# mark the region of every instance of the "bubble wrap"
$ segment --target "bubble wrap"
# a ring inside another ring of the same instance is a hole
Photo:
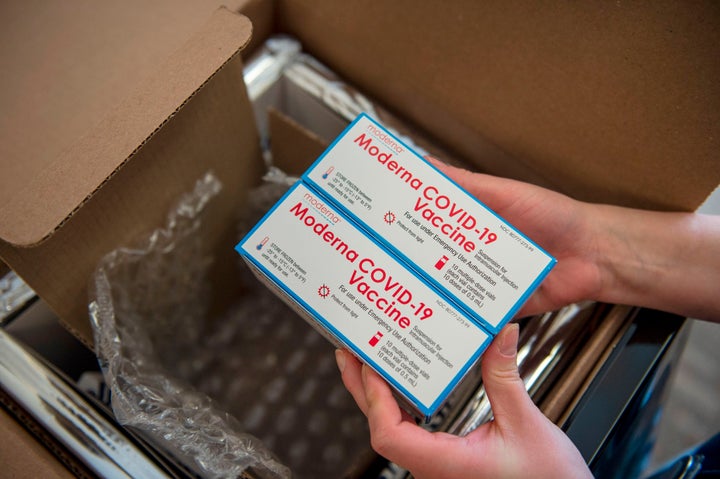
[[[204,277],[212,258],[203,257],[200,229],[203,205],[221,188],[213,175],[206,175],[170,214],[166,228],[154,232],[145,243],[133,249],[118,249],[105,257],[96,273],[90,307],[98,355],[112,393],[113,410],[121,423],[137,428],[206,477],[236,477],[243,471],[256,478],[294,478],[350,477],[372,458],[366,421],[343,386],[334,362],[333,347],[256,279],[239,257],[237,262],[245,294],[222,316],[205,322],[209,291]],[[250,194],[251,201],[238,225],[238,240],[274,204],[294,180],[271,167],[264,184]]]
[[[139,429],[152,441],[174,454],[181,460],[188,458],[193,462],[187,465],[206,477],[237,477],[249,468],[256,476],[264,478],[290,478],[289,469],[278,462],[264,445],[251,435],[241,432],[236,420],[218,408],[207,396],[176,377],[168,369],[199,337],[207,303],[205,274],[210,263],[210,258],[197,259],[203,252],[200,234],[201,212],[206,204],[221,188],[219,181],[210,173],[196,183],[195,191],[182,198],[170,214],[165,228],[154,231],[145,243],[133,248],[122,248],[109,253],[101,262],[95,274],[91,290],[90,315],[95,337],[96,350],[106,381],[112,392],[112,407],[119,423]]]

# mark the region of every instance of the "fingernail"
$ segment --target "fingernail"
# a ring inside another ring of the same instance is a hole
[[[335,352],[336,361],[339,369],[341,373],[344,372],[346,361],[345,355],[343,351],[339,349],[338,348]]]
[[[511,323],[504,328],[499,337],[498,350],[503,356],[512,357],[516,355],[517,351],[517,346],[519,335],[519,325],[516,323]]]

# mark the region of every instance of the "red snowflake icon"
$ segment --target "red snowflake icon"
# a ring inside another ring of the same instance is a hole
[[[323,298],[325,298],[330,295],[330,291],[329,287],[324,284],[318,288],[318,295]]]
[[[384,216],[384,220],[387,224],[391,225],[392,224],[396,221],[396,217],[394,213],[390,211],[387,211]]]

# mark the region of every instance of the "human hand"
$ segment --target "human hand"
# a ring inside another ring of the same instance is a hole
[[[431,163],[491,209],[525,234],[556,258],[558,263],[519,312],[519,317],[550,311],[569,304],[598,297],[602,288],[603,274],[597,256],[597,238],[592,232],[589,205],[550,190],[522,182],[473,172],[444,164],[433,158],[427,158]]]
[[[677,212],[656,212],[608,205],[585,203],[547,189],[521,182],[472,172],[444,164],[432,158],[427,158],[440,170],[554,256],[559,261],[517,315],[526,316],[556,309],[565,305],[586,300],[650,307],[695,318],[720,322],[720,296],[716,293],[720,273],[720,216]]]
[[[380,455],[411,471],[416,479],[449,478],[500,478],[529,477],[558,479],[592,477],[579,452],[563,432],[548,420],[532,402],[518,373],[516,358],[519,327],[511,323],[501,331],[484,354],[482,361],[483,382],[495,418],[464,437],[460,437],[441,432],[432,433],[420,428],[408,414],[401,410],[384,380],[367,366],[362,364],[349,352],[342,350],[336,351],[336,357],[343,381],[369,422],[372,446]]]

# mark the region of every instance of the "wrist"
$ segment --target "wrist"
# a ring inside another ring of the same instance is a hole
[[[597,264],[600,281],[595,300],[609,303],[648,306],[648,293],[652,290],[652,286],[672,267],[669,263],[670,257],[665,254],[665,245],[658,247],[658,242],[663,240],[657,229],[660,224],[655,216],[659,213],[641,211],[609,205],[589,205],[590,211],[588,215],[591,230],[590,235],[594,237],[593,260]]]
[[[579,299],[606,302],[610,302],[609,298],[613,297],[617,288],[619,273],[617,267],[618,259],[616,255],[615,238],[607,233],[613,229],[612,224],[611,212],[603,205],[590,203],[578,202],[579,227],[575,232],[577,238],[576,249],[588,282],[585,288],[586,296]]]
[[[720,268],[720,218],[688,213],[668,213],[638,210],[606,205],[586,205],[587,226],[589,239],[591,259],[597,264],[599,278],[597,292],[591,299],[604,302],[649,307],[701,319],[717,319],[720,314],[720,305],[715,289]]]
[[[618,223],[617,214],[612,206],[595,204],[587,205],[588,242],[591,246],[588,261],[594,263],[597,268],[598,284],[594,297],[590,298],[597,301],[615,303],[624,303],[623,293],[626,287],[626,278],[634,276],[628,272],[630,268],[628,258],[633,257],[627,250],[628,246],[623,237],[623,231]]]

